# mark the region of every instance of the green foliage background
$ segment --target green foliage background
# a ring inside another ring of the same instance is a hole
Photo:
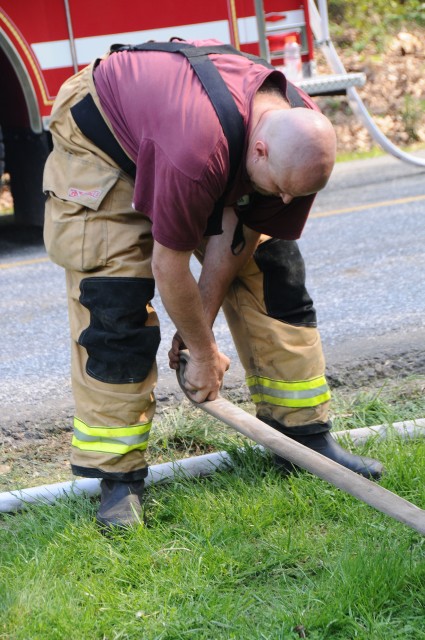
[[[364,44],[372,40],[376,40],[384,44],[386,37],[401,29],[407,28],[411,25],[418,27],[425,27],[425,3],[418,0],[375,0],[371,2],[367,0],[328,0],[328,7],[331,33],[338,42],[339,46],[353,46],[353,34],[348,35],[346,30],[353,29],[356,33],[356,39]]]

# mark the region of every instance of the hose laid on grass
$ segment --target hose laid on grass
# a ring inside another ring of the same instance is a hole
[[[85,494],[93,497],[100,493],[100,479],[94,478],[82,478],[77,480],[44,485],[8,492],[0,493],[0,511],[5,513],[17,511],[29,504],[54,504],[57,499]],[[209,475],[220,469],[228,468],[231,464],[230,455],[225,452],[218,452],[185,459],[151,466],[145,482],[146,486],[163,482],[171,481],[180,475],[186,477],[200,477]]]
[[[425,437],[425,419],[417,419],[406,421],[396,422],[391,425],[380,425],[340,431],[330,434],[340,440],[349,439],[355,446],[363,444],[368,440],[372,438],[379,440],[385,439],[393,433],[405,438],[410,438]]]
[[[0,493],[0,512],[7,513],[18,511],[29,504],[54,504],[58,499],[85,494],[91,496],[97,496],[100,492],[100,480],[91,478],[82,478],[75,480],[38,486],[20,490]],[[226,451],[218,452],[151,466],[145,482],[146,486],[163,482],[170,482],[180,475],[186,477],[203,477],[232,466],[232,458]],[[362,444],[371,438],[385,439],[393,434],[403,438],[410,439],[425,437],[425,418],[412,421],[396,422],[392,426],[381,425],[331,433],[335,439],[351,439],[355,445]]]

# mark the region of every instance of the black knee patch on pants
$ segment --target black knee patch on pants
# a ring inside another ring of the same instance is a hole
[[[264,277],[264,294],[266,309],[269,316],[295,326],[317,327],[316,314],[312,300],[305,287],[305,267],[303,259],[296,242],[276,239],[272,239],[261,244],[254,254],[254,258]]]
[[[154,293],[154,280],[146,278],[106,277],[93,277],[82,280],[80,286],[80,303],[90,311],[90,326],[81,333],[78,343],[87,350],[88,356],[86,371],[90,376],[103,382],[117,384],[141,382],[146,378],[154,362],[160,341],[160,331],[158,326],[145,326],[148,315],[145,305],[152,300]]]

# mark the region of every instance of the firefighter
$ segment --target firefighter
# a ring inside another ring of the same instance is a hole
[[[151,303],[156,283],[166,309],[177,329],[169,354],[171,368],[178,368],[179,351],[184,345],[192,354],[186,370],[186,389],[196,403],[216,398],[230,360],[218,350],[213,333],[214,319],[222,306],[247,377],[247,383],[259,418],[281,432],[366,477],[379,478],[383,467],[378,461],[353,455],[339,446],[330,435],[329,407],[330,395],[314,306],[305,286],[304,264],[296,240],[300,235],[317,191],[326,185],[336,157],[334,129],[309,98],[289,84],[281,72],[210,41],[185,43],[186,52],[118,47],[65,82],[56,99],[50,124],[54,147],[45,167],[45,244],[51,259],[66,270],[72,350],[72,377],[75,411],[71,464],[75,475],[101,478],[101,501],[96,520],[104,527],[125,526],[140,522],[144,482],[147,472],[145,454],[155,409],[156,354],[160,339],[159,322]],[[199,283],[191,275],[189,261],[194,251],[203,264]],[[286,470],[286,461],[275,457],[276,464]]]

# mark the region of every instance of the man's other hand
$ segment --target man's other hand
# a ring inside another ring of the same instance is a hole
[[[192,354],[188,362],[185,367],[184,376],[184,387],[189,397],[195,402],[200,403],[209,400],[214,400],[218,397],[219,391],[222,387],[224,375],[230,366],[230,361],[228,357],[217,350],[215,354],[209,357],[197,357]]]

